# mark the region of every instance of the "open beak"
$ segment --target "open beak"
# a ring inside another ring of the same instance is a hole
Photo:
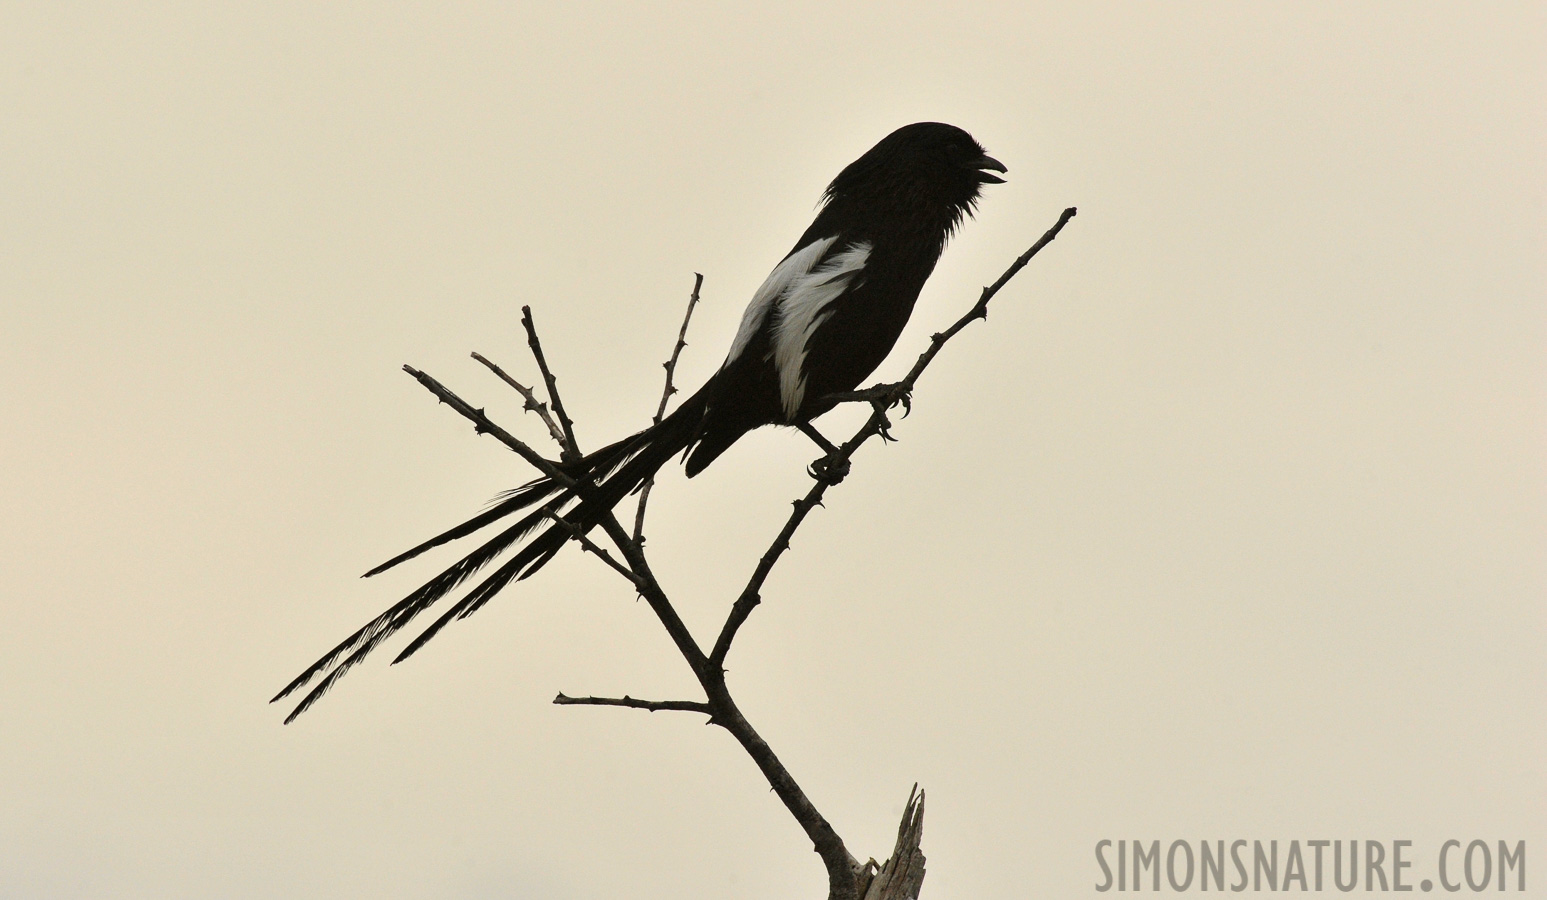
[[[1007,173],[1007,169],[1001,162],[987,155],[983,155],[967,162],[966,166],[978,171],[978,178],[981,183],[1004,183],[1004,179],[991,174],[983,170],[992,170],[1001,173]]]

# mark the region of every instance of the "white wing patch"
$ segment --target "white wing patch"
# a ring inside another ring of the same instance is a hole
[[[829,305],[848,289],[863,269],[871,249],[870,242],[856,242],[813,270],[801,272],[788,280],[779,295],[771,340],[773,362],[779,377],[781,403],[787,420],[793,419],[801,406],[806,388],[806,377],[803,371],[808,340],[815,329],[833,313]],[[824,251],[835,239],[827,239],[803,248],[802,253],[820,243]],[[736,346],[743,347],[742,336],[738,333]],[[747,322],[744,318],[741,331],[747,331]],[[821,256],[819,252],[806,269]]]
[[[755,294],[745,311],[737,332],[722,368],[728,366],[740,356],[763,325],[769,313],[797,280],[807,275],[836,240],[836,236],[814,241],[785,258],[770,274]]]

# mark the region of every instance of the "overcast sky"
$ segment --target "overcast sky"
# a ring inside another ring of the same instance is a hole
[[[911,784],[928,790],[926,898],[1094,897],[1099,839],[1414,840],[1408,884],[1433,876],[1440,842],[1508,839],[1547,849],[1547,356],[1547,14],[1541,4],[794,4],[354,4],[188,3],[0,6],[0,896],[23,898],[783,898],[823,896],[826,877],[808,842],[735,742],[694,715],[550,706],[555,692],[695,698],[694,683],[651,613],[610,570],[572,550],[398,667],[373,659],[293,726],[266,699],[323,651],[448,562],[446,553],[363,582],[358,573],[472,512],[531,473],[398,371],[420,366],[535,443],[544,431],[468,353],[479,350],[529,380],[518,308],[532,305],[583,444],[597,447],[646,424],[694,272],[706,280],[679,379],[694,388],[720,363],[747,299],[806,226],[826,182],[891,129],[921,119],[962,125],[1010,168],[944,255],[882,377],[893,377],[1068,205],[1080,216],[929,369],[893,445],[868,444],[776,571],[729,661],[731,686],[746,712],[859,858],[886,855]],[[690,482],[674,466],[655,491],[649,545],[657,573],[705,642],[808,481],[813,447],[794,431],[763,429]],[[838,436],[855,426],[852,410],[823,421]]]

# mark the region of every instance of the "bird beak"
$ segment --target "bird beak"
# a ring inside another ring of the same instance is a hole
[[[980,183],[1005,183],[1003,179],[982,170],[992,170],[1002,173],[1007,173],[1007,169],[1001,162],[987,155],[983,155],[967,162],[965,166],[978,171],[978,175]]]

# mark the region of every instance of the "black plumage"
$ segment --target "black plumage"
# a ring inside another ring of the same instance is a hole
[[[899,128],[842,171],[827,188],[818,216],[752,298],[722,368],[660,423],[558,468],[573,478],[597,480],[597,488],[583,499],[550,478],[541,478],[506,493],[480,515],[409,550],[367,573],[371,576],[443,543],[468,535],[525,510],[536,507],[339,644],[273,698],[279,700],[321,677],[286,721],[292,720],[322,696],[347,670],[478,571],[536,532],[529,541],[449,608],[405,648],[394,661],[410,656],[451,620],[470,615],[512,581],[529,576],[555,555],[572,535],[548,518],[547,510],[573,503],[562,515],[569,523],[587,531],[677,453],[685,453],[687,475],[696,475],[748,431],[769,424],[804,426],[836,405],[830,395],[854,390],[889,354],[950,235],[973,208],[983,184],[1003,181],[992,173],[1006,171],[966,131],[942,123],[919,123]]]

